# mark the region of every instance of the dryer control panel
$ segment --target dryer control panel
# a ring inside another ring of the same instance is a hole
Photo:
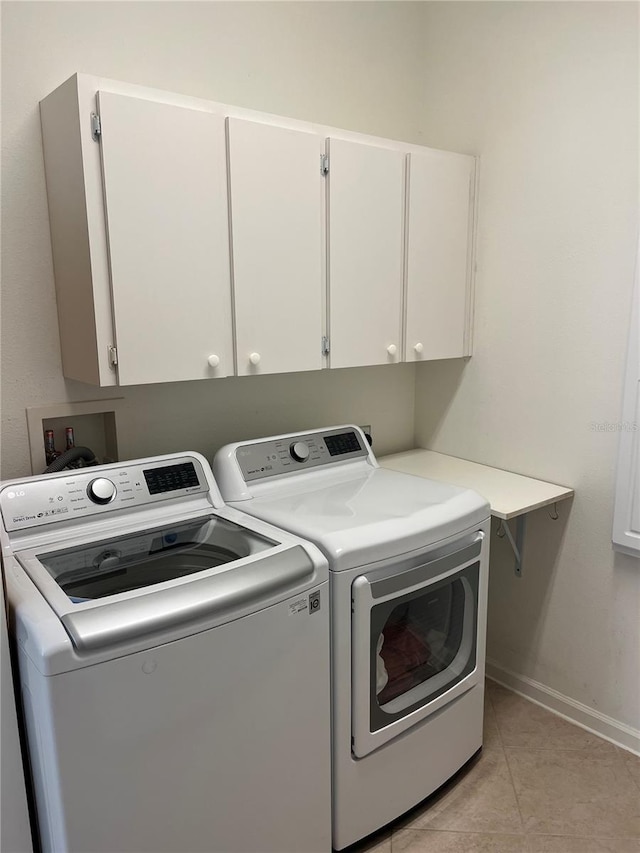
[[[352,428],[344,428],[317,431],[244,444],[237,448],[236,457],[245,482],[253,481],[287,473],[325,466],[351,459],[366,458],[369,454],[369,449],[361,433]]]
[[[108,511],[144,505],[159,501],[208,491],[209,487],[202,466],[196,457],[185,456],[146,463],[124,463],[65,471],[20,482],[12,482],[0,490],[0,507],[6,531],[19,530],[80,517],[93,516]]]

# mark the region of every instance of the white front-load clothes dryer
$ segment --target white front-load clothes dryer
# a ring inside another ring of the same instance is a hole
[[[2,554],[12,633],[16,646],[41,849],[53,853],[330,853],[331,838],[328,566],[318,548],[224,505],[206,460],[194,452],[58,473],[0,484]]]
[[[473,491],[380,468],[360,428],[344,426],[227,445],[217,453],[212,467],[225,500],[245,512],[313,541],[329,559],[332,627],[333,845],[339,851],[392,821],[435,791],[482,747],[482,735],[490,505]]]

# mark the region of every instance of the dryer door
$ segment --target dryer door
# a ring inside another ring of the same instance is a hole
[[[356,578],[352,586],[353,752],[358,757],[364,756],[452,701],[475,685],[480,677],[477,658],[479,622],[478,613],[483,532],[479,531],[443,551],[406,558],[392,566],[371,571]]]

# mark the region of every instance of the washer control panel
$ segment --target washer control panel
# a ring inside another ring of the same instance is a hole
[[[369,456],[368,448],[359,433],[355,429],[343,429],[320,431],[288,438],[270,439],[241,445],[237,450],[236,457],[245,481],[253,481],[283,474],[329,465],[347,460]]]
[[[208,491],[209,487],[199,459],[188,457],[145,463],[120,464],[63,471],[57,474],[10,484],[0,490],[0,507],[5,527],[9,531],[29,528],[45,524],[99,514],[105,512]]]

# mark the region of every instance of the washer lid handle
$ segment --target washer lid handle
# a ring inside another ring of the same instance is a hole
[[[308,554],[300,544],[290,547],[281,546],[265,554],[251,557],[242,562],[229,563],[225,570],[204,576],[192,575],[189,580],[177,586],[156,590],[121,601],[109,603],[105,600],[95,606],[62,615],[61,621],[78,652],[89,652],[136,639],[172,628],[200,623],[202,630],[241,615],[238,611],[259,609],[265,605],[265,600],[278,595],[294,594],[301,583],[312,584],[316,568]]]

